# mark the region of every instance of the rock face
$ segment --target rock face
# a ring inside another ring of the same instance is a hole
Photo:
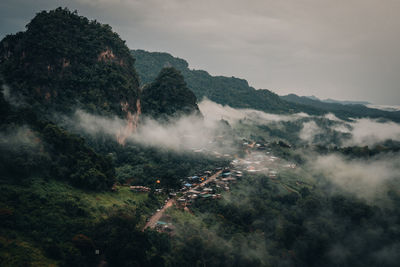
[[[155,118],[165,118],[169,116],[176,116],[194,114],[200,115],[201,114],[197,105],[197,101],[196,97],[192,91],[188,89],[181,73],[174,68],[170,67],[167,67],[162,69],[155,81],[143,89],[142,96],[142,108],[143,114],[149,115]]]
[[[49,12],[45,11],[38,13],[26,27],[26,31],[5,37],[0,43],[0,72],[5,84],[10,88],[10,94],[28,104],[47,111],[52,110],[67,112],[73,111],[77,107],[100,114],[115,114],[122,117],[126,117],[128,112],[136,114],[137,102],[139,95],[139,84],[134,65],[135,61],[129,50],[117,34],[112,31],[111,27],[88,19],[66,9],[59,8]]]

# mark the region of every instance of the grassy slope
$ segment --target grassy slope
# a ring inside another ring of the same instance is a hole
[[[38,265],[43,266],[57,265],[57,262],[48,258],[45,252],[46,242],[59,244],[65,249],[65,244],[70,243],[74,235],[83,233],[97,222],[107,218],[115,212],[121,209],[133,212],[140,206],[144,213],[150,213],[153,209],[147,205],[148,193],[132,193],[128,187],[119,187],[117,192],[105,192],[99,193],[89,192],[74,188],[66,183],[52,180],[48,181],[38,178],[31,181],[30,186],[24,185],[0,185],[0,216],[3,224],[0,230],[0,266],[34,266]],[[145,220],[142,215],[142,223]]]

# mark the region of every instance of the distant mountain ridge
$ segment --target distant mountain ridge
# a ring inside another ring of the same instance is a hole
[[[347,105],[367,105],[372,104],[366,101],[352,101],[344,100],[344,101],[332,99],[331,98],[325,99],[321,99],[313,95],[311,96],[304,96],[313,100],[329,103],[333,103]]]
[[[303,112],[313,115],[322,115],[328,113],[332,113],[340,118],[347,119],[351,117],[355,118],[359,117],[384,118],[399,122],[400,120],[400,112],[390,112],[366,107],[364,101],[340,101],[328,99],[322,101],[315,97],[302,97],[292,94],[285,96],[280,96],[268,90],[264,89],[257,90],[250,86],[246,80],[234,77],[212,76],[207,71],[189,69],[189,65],[187,61],[173,56],[171,54],[159,52],[150,52],[143,50],[131,50],[132,53],[136,60],[135,65],[141,84],[151,83],[155,79],[162,68],[170,66],[174,67],[182,73],[189,89],[191,89],[199,101],[205,97],[217,103],[224,105],[228,105],[235,108],[246,108],[259,110],[270,113],[294,113]]]
[[[174,57],[168,53],[154,52],[149,52],[142,50],[132,50],[132,53],[136,60],[135,65],[137,71],[142,85],[152,82],[157,76],[163,67],[173,67],[180,71],[184,77],[189,89],[193,91],[199,101],[205,97],[217,103],[237,108],[251,108],[273,113],[288,113],[299,112],[300,108],[283,100],[276,94],[268,90],[257,90],[250,86],[246,80],[234,77],[212,76],[207,72],[203,70],[197,70],[189,69],[189,65],[185,60]],[[318,112],[311,108],[311,112]]]
[[[354,118],[362,117],[379,118],[386,118],[400,123],[400,112],[390,112],[378,109],[369,108],[364,105],[360,104],[347,104],[333,103],[323,102],[319,100],[315,100],[305,96],[299,96],[294,94],[290,94],[285,96],[281,96],[281,98],[289,102],[302,105],[313,107],[322,111],[329,112],[333,113],[340,118],[345,119],[353,117]]]

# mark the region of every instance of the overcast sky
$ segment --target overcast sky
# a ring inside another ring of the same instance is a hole
[[[51,9],[60,6],[77,9],[80,14],[110,25],[127,43],[130,48],[166,52],[185,59],[189,62],[190,68],[207,70],[212,75],[234,76],[247,79],[249,84],[257,88],[269,89],[281,95],[291,93],[343,100],[365,100],[377,104],[400,105],[400,0],[222,0],[39,0],[0,0],[0,39],[8,34],[23,30],[25,26],[38,11]]]

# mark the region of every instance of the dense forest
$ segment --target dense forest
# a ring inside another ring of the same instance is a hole
[[[143,114],[148,114],[157,119],[162,113],[164,117],[173,115],[177,116],[182,115],[186,115],[195,113],[199,116],[200,112],[196,102],[197,102],[196,96],[187,87],[183,77],[177,70],[172,67],[162,69],[154,81],[143,89],[142,100],[142,104]]]
[[[138,80],[134,66],[134,60],[124,42],[112,31],[110,26],[101,24],[95,21],[90,21],[86,18],[64,9],[59,8],[48,12],[44,11],[37,14],[26,27],[26,31],[7,36],[0,42],[0,59],[1,73],[5,84],[12,89],[9,94],[20,103],[26,102],[38,109],[71,112],[78,106],[91,112],[124,115],[120,107],[121,102],[127,102],[131,111],[136,111],[136,100],[139,94],[138,87]]]

